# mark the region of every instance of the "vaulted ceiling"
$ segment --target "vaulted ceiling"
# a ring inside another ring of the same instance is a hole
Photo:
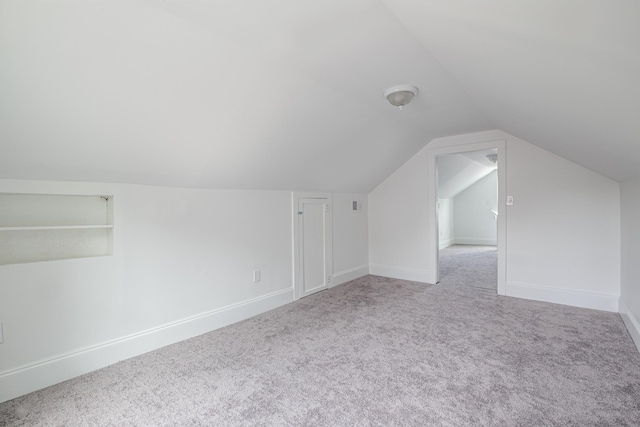
[[[236,188],[368,192],[435,137],[499,128],[614,179],[623,180],[640,172],[640,3],[634,0],[482,0],[326,0],[322,1],[260,0],[119,0],[68,1],[0,0],[0,178],[120,182],[210,188]],[[386,87],[406,83],[420,87],[420,94],[402,111],[391,107],[381,96]]]
[[[497,169],[497,164],[489,160],[487,156],[492,155],[497,156],[497,149],[491,149],[489,150],[475,151],[457,154],[450,154],[437,157],[438,198],[446,199],[453,198],[489,174]]]

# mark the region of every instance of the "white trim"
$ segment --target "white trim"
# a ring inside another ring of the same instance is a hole
[[[416,281],[418,282],[429,283],[430,274],[430,270],[412,268],[408,268],[384,265],[371,264],[369,267],[370,274],[380,276],[403,280]]]
[[[302,297],[303,289],[303,285],[300,242],[300,228],[298,212],[299,212],[299,201],[302,199],[326,199],[326,203],[329,207],[329,211],[326,218],[327,220],[328,235],[327,248],[330,253],[327,256],[326,263],[327,275],[333,279],[333,257],[332,253],[333,249],[332,237],[333,233],[332,225],[333,209],[332,193],[298,192],[292,192],[292,234],[293,256],[292,260],[294,284],[294,299],[296,300]]]
[[[435,283],[438,279],[439,240],[437,207],[437,156],[489,149],[497,149],[498,157],[498,209],[499,215],[497,219],[497,243],[498,251],[497,294],[506,295],[506,257],[507,249],[506,245],[507,221],[506,196],[506,139],[498,139],[466,143],[460,143],[456,140],[445,140],[432,147],[427,146],[428,190],[428,215],[427,219],[429,228],[428,241],[429,252],[428,257],[429,275],[425,281],[429,283]]]
[[[365,276],[369,274],[369,267],[370,266],[366,265],[361,266],[339,272],[334,274],[332,282],[330,286],[331,287],[337,286],[355,279]]]
[[[618,312],[619,304],[619,295],[615,295],[571,289],[567,289],[540,285],[514,282],[508,282],[506,296],[515,297],[561,304],[579,307],[588,308],[612,312]]]
[[[286,288],[272,293],[174,322],[55,357],[0,373],[0,403],[37,390],[107,366],[123,360],[193,337],[200,335],[279,307],[293,301],[293,288]]]
[[[65,230],[88,229],[110,229],[115,227],[112,225],[74,225],[72,226],[30,226],[0,227],[0,231],[28,231],[51,230]]]
[[[451,238],[444,241],[439,242],[439,250],[445,249],[446,248],[455,244],[455,239]]]
[[[495,239],[488,239],[466,238],[455,238],[454,240],[455,244],[468,245],[494,246],[497,246],[497,240]]]
[[[628,331],[639,352],[640,350],[640,322],[628,308],[620,297],[619,304],[619,312],[622,319]]]

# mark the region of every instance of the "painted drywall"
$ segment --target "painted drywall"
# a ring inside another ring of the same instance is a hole
[[[428,276],[430,266],[428,261],[427,190],[427,150],[431,147],[444,147],[496,140],[506,140],[506,160],[502,166],[507,170],[507,193],[515,198],[514,206],[502,207],[507,220],[506,245],[507,295],[588,307],[617,311],[620,292],[620,197],[619,184],[612,180],[501,131],[490,131],[437,139],[433,141],[369,194],[370,217],[369,222],[370,257],[372,273],[392,277],[422,279]]]
[[[640,207],[640,177],[626,181],[621,184],[621,285],[620,312],[639,350],[640,350],[640,262]]]
[[[262,0],[228,1],[126,1],[96,0],[88,1],[0,1],[0,39],[2,43],[2,72],[0,80],[0,106],[1,178],[132,183],[188,187],[348,192],[367,192],[425,145],[428,137],[493,127],[460,84],[443,69],[385,5],[378,0],[270,3]],[[381,94],[386,88],[406,82],[418,86],[421,92],[403,112],[390,105]]]
[[[421,150],[372,191],[368,196],[369,210],[369,257],[371,274],[410,280],[426,281],[429,266],[427,256],[428,249],[427,196],[427,150]]]
[[[1,181],[0,191],[10,192],[114,194],[114,256],[0,266],[0,311],[6,339],[0,347],[0,398],[46,385],[47,376],[56,381],[82,373],[74,367],[67,372],[54,362],[57,358],[72,359],[77,355],[90,369],[197,334],[292,300],[292,256],[291,197],[289,192],[212,190],[196,190],[128,185],[111,185]],[[58,371],[31,379],[27,373],[46,369]],[[261,282],[253,283],[253,269],[261,269]],[[171,328],[175,324],[183,324],[181,331]]]
[[[440,63],[466,90],[494,126],[618,181],[636,176],[640,168],[640,126],[637,103],[640,98],[640,86],[637,81],[640,44],[640,3],[633,0],[588,1],[524,1],[484,0],[432,1],[382,0],[385,4],[426,48],[430,56]]]
[[[441,199],[438,199],[438,216],[439,238],[439,249],[443,249],[455,243],[454,212],[454,199],[450,198],[445,198]]]
[[[114,256],[109,256],[0,266],[0,320],[4,328],[4,343],[0,345],[0,401],[5,400],[121,360],[243,319],[293,300],[292,204],[290,192],[241,190],[201,190],[133,185],[0,180],[0,192],[59,194],[108,194],[114,196]],[[366,210],[352,214],[346,201],[355,198],[366,204],[365,195],[337,195],[338,204],[332,213],[337,222],[335,261],[345,274],[358,277],[367,273]],[[253,283],[253,269],[261,269],[261,282]]]
[[[360,194],[334,193],[332,197],[333,203],[333,255],[334,259],[333,266],[334,273],[331,285],[335,286],[364,275],[368,274],[368,212],[367,195]],[[354,200],[358,205],[358,210],[354,211],[353,206]]]
[[[604,305],[593,307],[618,311],[617,299],[620,294],[620,191],[618,183],[516,138],[508,140],[507,157],[507,193],[514,196],[514,205],[506,208],[508,226],[507,241],[507,268],[508,294],[516,296],[525,296],[531,293],[545,299],[554,299],[553,291],[546,292],[545,288],[556,289],[566,294],[555,301],[579,305],[590,305],[590,301],[600,299]]]
[[[495,165],[485,157],[486,155],[494,152],[496,150],[483,150],[479,151],[462,154],[455,154],[438,156],[437,160],[438,176],[438,196],[441,198],[453,198],[458,194],[491,172],[496,169]]]
[[[456,244],[487,245],[497,245],[497,221],[493,211],[497,211],[497,171],[493,170],[490,174],[479,180],[456,196],[453,200],[454,226],[455,231],[454,238]]]

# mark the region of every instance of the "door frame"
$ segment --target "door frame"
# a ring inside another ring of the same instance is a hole
[[[299,192],[292,192],[292,245],[293,249],[292,253],[294,300],[300,299],[303,295],[302,257],[300,242],[301,234],[298,211],[299,201],[302,199],[325,199],[328,206],[328,211],[325,224],[327,231],[325,269],[328,276],[327,284],[327,288],[331,287],[331,282],[333,279],[333,254],[332,250],[333,246],[332,237],[333,231],[332,224],[333,206],[331,193]]]
[[[427,152],[428,160],[428,227],[429,231],[428,244],[429,250],[428,254],[430,269],[428,282],[436,284],[439,280],[439,231],[437,205],[437,189],[438,185],[437,176],[437,157],[445,155],[492,149],[497,149],[498,159],[498,205],[497,240],[498,262],[497,269],[497,294],[506,296],[506,226],[507,220],[506,197],[506,140],[494,140],[490,141],[461,144],[450,144],[438,147],[428,148]]]

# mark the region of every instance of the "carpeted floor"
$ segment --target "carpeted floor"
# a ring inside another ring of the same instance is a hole
[[[497,291],[497,246],[458,245],[453,245],[439,251],[439,285],[462,285],[478,287]]]
[[[471,286],[433,286],[372,276],[365,277],[236,324],[111,366],[0,405],[0,426],[487,426],[638,426],[640,422],[640,356],[617,314],[504,297]]]

